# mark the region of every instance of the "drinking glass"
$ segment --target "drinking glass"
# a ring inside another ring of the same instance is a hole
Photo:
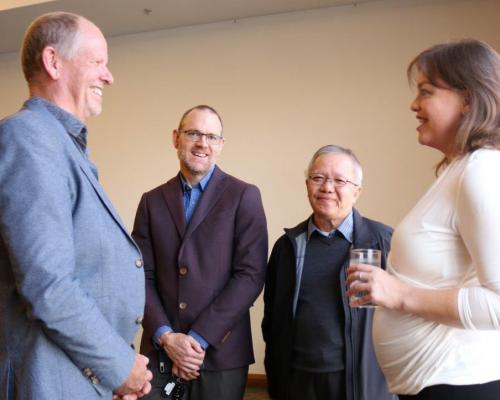
[[[365,264],[377,267],[381,267],[381,251],[376,249],[350,249],[350,265]],[[351,301],[363,296],[366,292],[358,292],[350,297]],[[372,308],[377,306],[370,303],[369,303],[358,306],[364,308]],[[356,280],[351,283],[352,284],[360,281],[360,280]],[[362,273],[361,272],[361,282],[362,280]]]

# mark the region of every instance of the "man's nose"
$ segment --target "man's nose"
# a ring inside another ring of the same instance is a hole
[[[105,70],[101,78],[107,85],[112,85],[114,81],[114,78],[110,70],[106,67],[105,68],[104,66]]]
[[[196,141],[197,144],[206,145],[208,145],[208,140],[206,136],[207,135],[200,135],[200,136]]]

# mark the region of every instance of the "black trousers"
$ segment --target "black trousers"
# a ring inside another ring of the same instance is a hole
[[[325,373],[314,373],[297,370],[293,370],[292,373],[290,385],[289,400],[346,400],[345,374],[344,371]]]
[[[500,399],[500,381],[494,381],[483,384],[467,385],[460,386],[452,385],[436,385],[427,387],[415,395],[399,395],[399,400],[496,400]]]
[[[248,365],[247,367],[218,371],[200,371],[200,375],[197,379],[187,382],[185,393],[182,400],[243,400],[246,385],[248,372]],[[164,388],[171,376],[170,374],[161,374],[158,369],[152,366],[153,377],[152,384],[152,389],[150,393],[141,399],[148,400],[165,400],[162,394]]]

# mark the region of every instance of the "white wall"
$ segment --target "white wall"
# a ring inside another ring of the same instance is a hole
[[[115,84],[105,91],[105,105],[103,115],[90,122],[91,156],[98,165],[102,182],[127,225],[131,229],[138,200],[143,192],[165,181],[177,172],[178,164],[171,142],[170,134],[184,110],[199,103],[206,103],[215,107],[224,118],[226,143],[219,165],[229,173],[256,184],[261,188],[268,220],[271,246],[285,227],[290,227],[307,217],[310,211],[305,192],[303,172],[313,152],[324,144],[335,143],[351,147],[359,156],[365,171],[365,188],[358,207],[363,214],[395,226],[433,179],[433,166],[439,159],[438,152],[417,146],[414,115],[408,110],[412,92],[407,83],[405,72],[407,64],[418,52],[435,43],[452,38],[477,37],[500,49],[500,2],[493,0],[389,0],[372,3],[263,17],[134,35],[110,38],[110,67],[115,77]],[[0,116],[16,110],[27,95],[16,54],[0,55]],[[252,311],[257,363],[250,370],[254,373],[262,373],[263,344],[260,333],[262,304],[259,299]]]

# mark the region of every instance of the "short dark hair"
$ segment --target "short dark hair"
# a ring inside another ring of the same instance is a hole
[[[30,82],[42,69],[42,64],[41,55],[44,48],[48,46],[54,46],[62,57],[70,60],[75,53],[79,46],[79,21],[81,17],[73,13],[61,12],[52,12],[40,16],[33,21],[28,28],[25,33],[21,49],[21,63],[26,81]]]
[[[417,72],[421,71],[432,84],[439,87],[444,84],[451,88],[464,94],[470,108],[463,118],[455,139],[455,150],[457,155],[462,156],[480,148],[486,147],[500,149],[500,56],[492,47],[481,41],[474,39],[464,39],[435,45],[425,50],[415,57],[410,63],[407,70],[407,74],[410,81],[414,81]],[[446,157],[437,165],[436,172],[449,163]]]
[[[188,115],[189,114],[193,111],[196,110],[204,110],[209,111],[214,114],[216,115],[220,122],[221,126],[222,129],[223,127],[222,119],[216,110],[212,107],[207,105],[198,105],[196,106],[191,108],[186,111],[182,116],[179,123],[178,130],[181,131],[183,127],[184,121]]]

